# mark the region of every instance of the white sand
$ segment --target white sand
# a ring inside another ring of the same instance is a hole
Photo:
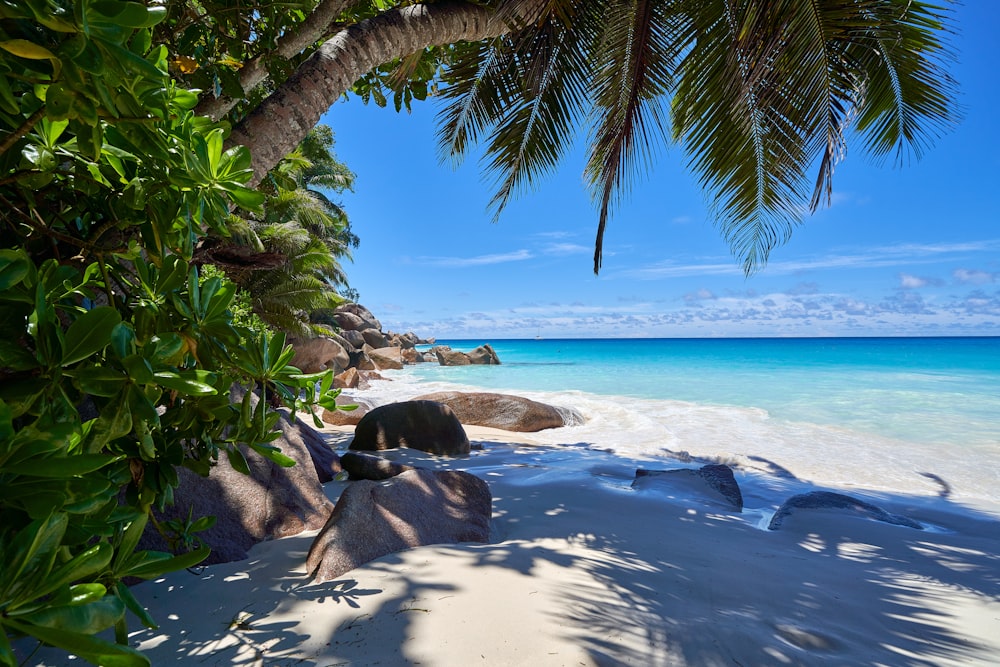
[[[183,571],[136,587],[134,593],[160,623],[160,631],[135,631],[131,640],[159,665],[177,663],[187,665],[643,665],[740,666],[765,665],[994,665],[1000,663],[1000,517],[923,498],[882,497],[880,505],[937,527],[935,531],[920,531],[817,511],[793,515],[779,532],[756,528],[772,509],[756,490],[781,490],[783,481],[738,474],[749,510],[733,514],[716,501],[665,487],[632,490],[633,463],[576,447],[564,450],[503,444],[531,437],[472,427],[469,438],[486,446],[469,459],[444,462],[408,449],[390,453],[391,458],[419,465],[464,468],[488,480],[494,497],[495,544],[424,547],[386,556],[328,583],[311,586],[302,569],[311,533],[259,545],[247,561],[208,567],[198,576]],[[347,444],[351,429],[329,429],[331,440]],[[328,491],[335,498],[345,483],[330,483]]]

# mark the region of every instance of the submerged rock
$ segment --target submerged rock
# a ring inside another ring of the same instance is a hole
[[[632,488],[640,488],[654,481],[661,481],[676,485],[686,483],[690,485],[693,481],[695,487],[706,491],[711,495],[718,497],[738,512],[742,512],[743,506],[743,500],[741,490],[729,466],[717,464],[710,464],[698,469],[651,470],[637,469],[635,475],[635,479],[632,484]]]
[[[919,530],[923,530],[923,525],[905,516],[890,513],[880,507],[859,499],[846,495],[832,492],[816,491],[791,497],[782,504],[772,518],[768,526],[768,530],[775,530],[780,528],[787,517],[799,510],[836,510],[843,514],[854,515],[881,522],[902,526]]]

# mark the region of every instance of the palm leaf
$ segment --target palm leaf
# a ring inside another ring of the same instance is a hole
[[[679,56],[677,17],[666,11],[667,4],[653,0],[611,2],[606,8],[605,27],[594,60],[594,130],[585,174],[594,198],[599,201],[599,224],[595,243],[594,272],[598,272],[601,265],[604,232],[616,194],[629,190],[641,166],[649,169],[650,150],[665,133],[667,125],[662,106],[662,98],[672,86],[672,74]]]

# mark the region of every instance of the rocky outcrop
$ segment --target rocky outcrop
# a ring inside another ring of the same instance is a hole
[[[350,357],[347,350],[336,340],[331,337],[318,337],[310,339],[291,339],[289,342],[296,352],[290,364],[306,373],[315,373],[330,369],[338,373],[350,366]]]
[[[336,455],[323,441],[322,437],[299,418],[293,423],[283,413],[278,424],[283,434],[271,444],[296,461],[296,465],[288,468],[272,463],[248,447],[240,446],[250,470],[250,476],[237,471],[223,454],[207,478],[181,467],[176,468],[181,481],[174,494],[175,503],[157,516],[158,521],[175,520],[185,521],[189,517],[216,516],[215,526],[197,534],[212,550],[205,564],[228,562],[245,559],[250,548],[258,542],[294,535],[305,530],[314,530],[323,526],[333,506],[323,492],[318,469],[327,478],[341,469]],[[150,525],[142,539],[141,548],[171,551],[162,538]]]
[[[381,556],[418,546],[467,542],[488,542],[492,500],[488,485],[480,478],[462,471],[410,470],[383,482],[364,480],[352,483],[344,490],[324,527],[315,538],[306,561],[307,571],[316,583],[330,581],[359,566]]]
[[[487,365],[500,365],[500,361],[498,356],[490,344],[483,344],[469,352],[468,356],[472,364]]]
[[[365,351],[378,370],[403,369],[403,360],[401,354],[401,348],[397,347],[385,347],[381,348],[366,348]]]
[[[467,455],[470,451],[470,444],[466,433],[454,412],[444,404],[424,400],[398,402],[374,408],[360,419],[356,427],[354,437],[349,447],[351,450],[374,451],[404,447],[420,450],[434,454],[450,456]]]
[[[490,344],[484,344],[474,349],[469,353],[453,350],[448,346],[437,346],[432,349],[441,365],[448,366],[477,365],[500,365],[500,361],[498,356]]]
[[[558,408],[518,396],[484,392],[480,393],[439,392],[420,396],[413,400],[427,400],[439,402],[451,408],[462,424],[483,426],[517,432],[535,432],[546,429],[562,427],[570,423],[579,423],[583,421],[582,416],[570,410]]]
[[[780,506],[772,518],[768,526],[769,530],[778,530],[790,516],[804,510],[823,510],[858,516],[868,519],[923,531],[923,525],[905,516],[890,513],[880,507],[859,499],[844,494],[822,491],[816,491],[791,497]]]
[[[434,339],[423,339],[412,333],[382,332],[382,325],[367,308],[355,303],[346,303],[337,307],[332,314],[332,319],[340,329],[339,333],[315,340],[326,340],[339,347],[343,352],[335,352],[323,343],[308,341],[295,342],[296,349],[303,348],[296,358],[306,364],[309,373],[332,368],[337,374],[348,368],[355,368],[361,371],[399,369],[408,364],[438,361],[441,365],[500,364],[499,359],[494,349],[488,344],[482,345],[467,353],[452,350],[447,347],[436,348],[430,352],[417,350],[417,345],[433,345]],[[313,360],[308,351],[310,346],[322,347],[321,353],[316,353],[317,359]]]
[[[437,346],[432,350],[435,354],[440,365],[445,366],[458,366],[471,365],[471,360],[468,355],[462,352],[453,350],[447,346]]]
[[[340,464],[349,475],[349,479],[354,480],[364,479],[377,481],[393,477],[409,470],[418,469],[413,466],[395,462],[376,456],[354,451],[347,451],[340,458]]]
[[[659,483],[663,483],[676,487],[687,487],[721,501],[738,512],[742,512],[743,504],[742,493],[730,467],[725,465],[711,464],[698,469],[648,470],[642,469],[636,470],[635,479],[632,484],[632,488],[642,488]]]

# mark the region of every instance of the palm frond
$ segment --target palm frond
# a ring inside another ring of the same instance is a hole
[[[844,53],[865,76],[858,112],[857,127],[865,139],[866,148],[878,158],[883,158],[894,151],[896,163],[904,163],[910,156],[919,159],[936,138],[955,124],[961,115],[955,104],[957,86],[947,69],[954,57],[940,37],[952,32],[946,9],[933,3],[914,0],[909,2],[881,2],[865,8],[865,15],[874,21],[874,26],[852,40]]]
[[[478,142],[480,136],[497,122],[513,99],[519,86],[516,65],[516,56],[510,37],[504,36],[490,41],[458,44],[452,49],[450,62],[444,76],[447,85],[439,92],[442,100],[451,100],[440,112],[437,136],[440,155],[455,166],[463,162],[469,148]]]
[[[595,244],[594,273],[598,273],[602,262],[603,238],[610,211],[618,194],[631,188],[634,178],[640,171],[649,169],[652,149],[666,133],[667,124],[662,105],[663,96],[673,87],[673,72],[680,54],[678,35],[678,17],[667,10],[667,4],[653,0],[626,0],[609,3],[603,20],[605,26],[594,59],[594,130],[585,174],[594,198],[599,201],[599,221]]]

